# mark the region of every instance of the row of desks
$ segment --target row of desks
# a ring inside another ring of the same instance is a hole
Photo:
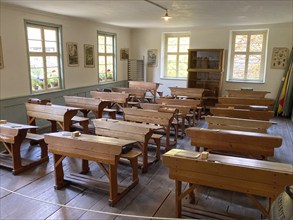
[[[45,145],[46,149],[46,158],[42,158],[38,163],[48,161],[48,155],[47,150],[54,154],[55,180],[55,187],[59,189],[67,184],[67,180],[73,181],[77,179],[79,183],[82,179],[80,175],[67,178],[63,174],[62,161],[66,156],[83,159],[81,172],[86,173],[89,171],[88,160],[97,162],[108,178],[110,196],[109,201],[110,205],[116,204],[120,199],[125,194],[138,183],[138,173],[137,154],[126,155],[122,154],[122,149],[128,145],[138,142],[135,140],[127,140],[114,138],[83,134],[77,137],[71,136],[71,126],[78,111],[84,111],[88,109],[99,112],[95,115],[98,117],[107,102],[100,101],[96,106],[96,109],[87,108],[86,103],[81,101],[79,104],[86,108],[47,104],[45,105],[26,103],[27,114],[30,125],[13,124],[11,123],[2,124],[0,128],[0,141],[10,145],[6,148],[12,159],[12,164],[7,167],[13,168],[13,173],[17,174],[37,163],[32,163],[28,166],[22,164],[23,161],[20,154],[20,148],[30,129],[35,132],[38,127],[36,124],[36,119],[45,119],[50,121],[51,125],[51,133],[44,135],[45,142],[49,145]],[[133,169],[132,182],[129,186],[119,187],[117,174],[118,162],[123,155],[130,161]],[[141,127],[143,126],[152,132],[162,127],[156,126],[126,122],[117,122],[122,125],[126,123]],[[143,169],[147,168],[146,152],[149,136],[144,143],[145,149],[143,150],[144,154],[144,164]],[[62,132],[57,132],[57,124],[64,131]],[[5,166],[8,164],[1,164]],[[89,112],[83,112],[87,114]]]

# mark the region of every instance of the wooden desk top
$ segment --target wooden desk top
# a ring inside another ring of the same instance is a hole
[[[216,165],[228,165],[236,167],[242,167],[250,169],[255,169],[267,171],[276,171],[287,174],[293,175],[293,170],[293,166],[289,164],[274,162],[270,161],[260,160],[245,158],[213,154],[209,154],[208,159],[209,160],[202,160],[199,158],[193,159],[195,158],[189,158],[180,156],[176,156],[176,153],[185,151],[190,153],[191,154],[195,153],[195,151],[191,151],[179,149],[172,149],[163,155],[163,157],[183,158],[189,161],[192,161],[202,163],[210,163]],[[293,176],[292,177],[292,182],[293,180]]]
[[[128,121],[117,120],[113,119],[102,118],[98,119],[94,119],[94,120],[99,121],[109,121],[115,123],[113,122],[123,125],[138,127],[147,128],[151,130],[158,130],[163,129],[163,126],[160,126],[151,124],[139,123]]]
[[[83,108],[77,107],[66,106],[60,105],[51,104],[49,105],[41,105],[37,104],[25,103],[28,112],[29,111],[38,111],[45,112],[53,114],[56,112],[56,113],[70,111],[74,111],[83,110]]]
[[[27,133],[28,130],[32,128],[37,128],[37,126],[26,125],[24,124],[10,123],[8,122],[4,124],[0,124],[0,141],[13,144],[16,142],[15,139],[18,135],[19,143],[21,143]]]
[[[4,128],[15,129],[22,130],[20,129],[25,129],[38,128],[38,126],[35,126],[23,124],[13,123],[8,122],[4,124],[0,124],[0,132],[1,134],[1,129]]]
[[[121,155],[123,146],[130,145],[137,142],[135,141],[127,140],[123,140],[115,138],[100,136],[82,134],[78,137],[71,137],[71,132],[58,132],[54,133],[45,134],[45,141],[48,145],[48,148],[51,153],[61,155],[93,161],[97,161],[102,163],[111,164],[113,165],[117,163],[117,156],[119,157]]]

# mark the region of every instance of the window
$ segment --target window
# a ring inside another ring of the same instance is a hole
[[[33,95],[34,93],[45,92],[60,89],[62,84],[61,63],[62,65],[61,54],[60,40],[61,32],[61,26],[41,24],[37,23],[31,22],[26,21],[27,44],[28,48],[29,65],[31,88]]]
[[[260,31],[231,31],[231,38],[229,56],[229,62],[227,78],[228,81],[245,82],[256,82],[260,83],[264,82],[265,76],[266,57],[267,41],[267,30]]]
[[[98,74],[99,82],[103,83],[106,82],[111,82],[115,80],[116,74],[116,35],[114,34],[106,33],[102,32],[98,32]]]
[[[166,34],[165,37],[165,56],[164,64],[165,62],[164,69],[164,78],[187,78],[188,58],[188,52],[190,41],[190,35],[186,33],[181,34],[177,33],[178,34]]]

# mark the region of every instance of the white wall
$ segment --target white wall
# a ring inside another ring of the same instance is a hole
[[[94,85],[98,85],[97,74],[97,61],[95,68],[84,68],[83,44],[94,44],[96,50],[97,46],[96,34],[97,30],[117,33],[117,50],[118,54],[117,61],[117,81],[127,80],[127,61],[120,61],[119,54],[120,48],[130,48],[130,58],[137,59],[147,58],[147,49],[158,49],[159,53],[159,57],[162,55],[161,50],[162,34],[166,32],[175,32],[182,31],[191,33],[191,48],[221,48],[225,49],[225,70],[227,66],[227,60],[229,41],[229,34],[230,30],[238,30],[258,28],[269,28],[269,42],[266,73],[266,82],[263,84],[248,84],[223,82],[223,95],[226,89],[245,87],[251,87],[257,90],[267,90],[272,92],[268,97],[276,97],[283,74],[284,70],[271,69],[270,64],[273,47],[286,47],[291,49],[293,42],[293,30],[292,23],[285,24],[258,26],[226,27],[193,28],[169,29],[134,29],[134,30],[101,24],[75,18],[11,7],[1,5],[0,10],[0,34],[2,38],[2,42],[4,61],[4,69],[0,69],[0,99],[30,95],[28,65],[27,56],[24,20],[25,19],[62,25],[63,36],[64,64],[64,70],[65,88],[68,89]],[[172,80],[160,79],[161,69],[161,60],[159,60],[157,67],[146,67],[146,71],[147,81],[153,81],[162,83],[159,89],[164,92],[165,95],[169,94],[168,86],[186,87],[187,83],[186,80]],[[79,60],[80,65],[77,67],[68,67],[66,56],[66,42],[78,42]],[[227,77],[225,71],[224,79]]]
[[[129,48],[131,38],[130,33],[130,29],[100,24],[85,20],[69,17],[57,15],[13,7],[5,6],[1,6],[0,11],[0,34],[2,39],[2,43],[4,62],[4,68],[0,70],[0,99],[16,97],[30,95],[29,80],[29,75],[27,55],[26,42],[24,23],[24,19],[55,24],[62,25],[63,52],[65,88],[68,89],[94,85],[98,85],[97,68],[97,61],[94,68],[84,68],[83,44],[93,44],[97,49],[97,30],[109,32],[117,34],[117,51],[119,55],[120,48]],[[79,67],[68,67],[66,56],[66,42],[78,42]],[[127,80],[127,61],[121,61],[119,56],[117,58],[117,80]]]
[[[251,87],[255,90],[264,90],[272,92],[267,97],[275,98],[278,92],[279,87],[284,71],[279,69],[271,69],[270,66],[273,47],[286,47],[291,50],[293,43],[293,26],[292,22],[287,24],[266,25],[260,26],[222,27],[201,28],[179,29],[167,29],[163,30],[159,29],[138,29],[132,30],[131,53],[138,58],[143,56],[147,57],[147,49],[159,49],[159,56],[161,56],[162,45],[161,45],[163,33],[170,32],[191,32],[191,37],[190,48],[208,49],[211,48],[221,48],[225,49],[225,70],[222,90],[222,94],[225,95],[225,89],[238,89],[241,87]],[[264,84],[242,83],[233,83],[225,81],[226,77],[227,61],[229,42],[229,35],[231,30],[243,30],[246,29],[269,29],[267,66],[266,69],[266,80]],[[188,86],[186,80],[172,80],[160,79],[160,74],[162,70],[161,60],[159,60],[158,66],[153,68],[147,67],[147,81],[154,81],[162,83],[160,90],[164,91],[165,96],[171,93],[168,87],[173,86],[184,87]]]

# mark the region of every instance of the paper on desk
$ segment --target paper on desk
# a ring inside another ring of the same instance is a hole
[[[189,158],[198,158],[201,154],[197,152],[185,151],[180,151],[176,153],[175,152],[174,156],[177,156]]]

